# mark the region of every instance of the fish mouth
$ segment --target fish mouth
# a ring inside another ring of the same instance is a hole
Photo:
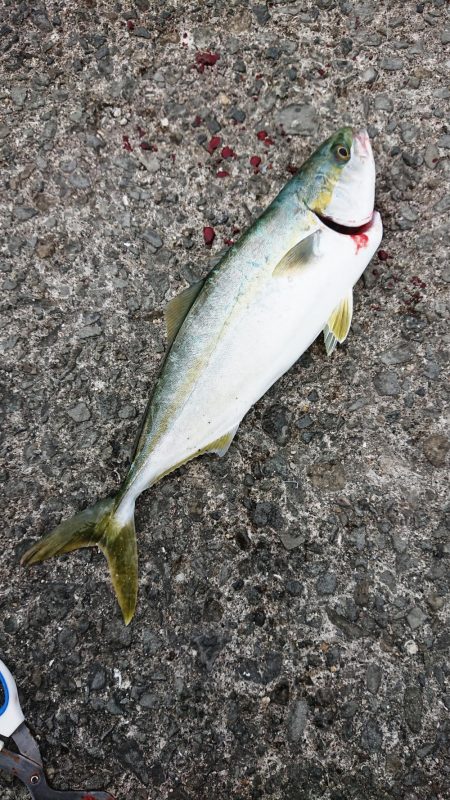
[[[375,222],[376,214],[373,210],[370,220],[358,226],[347,226],[336,222],[331,218],[316,211],[312,211],[315,215],[324,226],[339,234],[349,236],[353,236],[365,233],[371,229]]]

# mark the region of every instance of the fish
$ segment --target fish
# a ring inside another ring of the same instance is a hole
[[[168,345],[166,356],[154,386],[129,470],[117,493],[72,516],[28,549],[21,561],[27,566],[84,547],[97,546],[106,555],[113,586],[126,626],[135,614],[138,592],[138,557],[134,518],[135,502],[139,495],[173,471],[202,454],[225,456],[246,413],[310,346],[322,331],[327,355],[346,340],[351,325],[353,309],[353,288],[382,241],[382,216],[374,208],[375,186],[375,163],[368,133],[345,125],[324,141],[287,183],[262,214],[203,279],[191,285],[170,301],[165,311]]]

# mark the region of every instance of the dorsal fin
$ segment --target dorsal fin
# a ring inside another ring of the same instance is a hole
[[[353,310],[353,293],[351,288],[347,294],[333,311],[324,328],[324,338],[327,355],[331,355],[335,348],[337,343],[342,343],[346,338],[350,329]]]
[[[206,279],[202,279],[188,287],[168,302],[164,312],[166,324],[168,344],[170,346],[174,340],[182,324],[194,302],[204,285]]]
[[[278,276],[287,275],[303,268],[314,259],[314,251],[316,240],[319,233],[315,231],[299,242],[284,255],[273,270],[273,275]]]

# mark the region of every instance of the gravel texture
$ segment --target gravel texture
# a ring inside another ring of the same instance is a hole
[[[449,166],[450,30],[446,0],[360,0],[193,1],[3,0],[0,15],[1,302],[3,311],[0,344],[3,373],[2,507],[0,587],[0,652],[15,673],[27,719],[38,735],[54,787],[106,788],[123,799],[222,800],[443,800],[449,797],[449,673],[447,489],[449,438],[444,416],[448,401]],[[342,123],[368,125],[378,167],[377,202],[386,227],[382,248],[356,287],[354,323],[347,342],[328,360],[320,340],[247,416],[226,458],[206,457],[181,469],[139,500],[136,519],[140,557],[140,600],[132,626],[123,627],[101,553],[89,549],[25,572],[17,566],[22,551],[62,518],[115,489],[124,473],[146,400],[164,351],[163,308],[169,298],[208,270],[226,246],[256,217],[315,146]],[[26,791],[1,777],[2,800],[23,799]]]

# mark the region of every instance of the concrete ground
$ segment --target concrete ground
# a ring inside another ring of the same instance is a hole
[[[0,654],[15,673],[27,719],[37,733],[54,788],[106,788],[122,799],[442,800],[449,797],[449,672],[447,486],[449,215],[449,116],[450,22],[446,0],[360,0],[186,1],[3,0],[0,12],[1,352],[3,397]],[[347,123],[369,126],[377,165],[377,205],[386,226],[382,248],[356,287],[354,323],[346,344],[328,360],[320,339],[247,415],[226,458],[205,457],[179,470],[141,498],[136,515],[140,561],[140,594],[137,615],[128,629],[123,626],[101,553],[89,549],[26,571],[18,566],[23,550],[62,518],[116,489],[125,471],[143,410],[166,345],[162,312],[167,300],[203,273],[262,210],[317,144],[337,128]],[[25,798],[25,791],[0,775],[3,800]],[[204,245],[203,227],[215,229],[213,246]],[[221,157],[222,147],[232,148],[235,157]]]

